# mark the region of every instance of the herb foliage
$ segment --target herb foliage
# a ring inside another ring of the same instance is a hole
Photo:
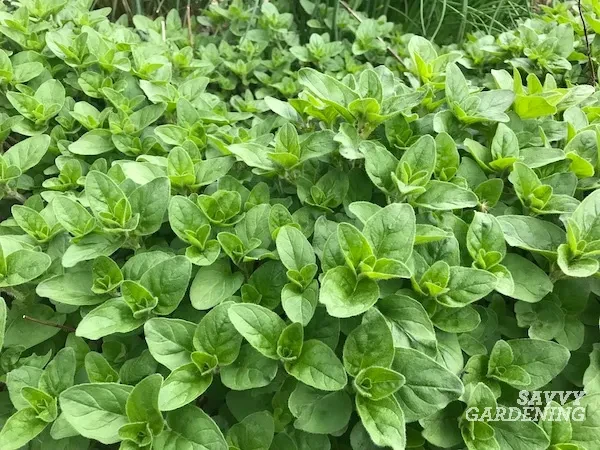
[[[0,449],[93,449],[297,450],[434,448],[592,450],[600,447],[599,327],[600,211],[598,128],[600,98],[592,85],[576,84],[588,71],[579,18],[562,4],[497,36],[473,36],[464,45],[439,48],[420,36],[401,35],[383,18],[349,22],[338,40],[315,33],[303,44],[289,14],[268,1],[257,11],[237,0],[225,7],[215,3],[195,19],[192,37],[175,11],[155,20],[141,16],[109,22],[110,9],[89,10],[89,1],[23,1],[0,10],[0,138],[4,146],[0,159],[0,292],[0,378],[7,388],[0,392]],[[465,417],[465,409],[516,405],[518,390],[584,390],[585,422],[471,422]],[[600,32],[598,2],[587,2],[587,21]]]

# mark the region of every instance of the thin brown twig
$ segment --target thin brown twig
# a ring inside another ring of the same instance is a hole
[[[589,65],[590,67],[592,85],[595,86],[596,84],[596,76],[595,69],[593,64],[591,51],[591,47],[588,36],[586,21],[585,21],[581,4],[581,0],[578,0],[578,4],[579,14],[582,22],[587,51]]]
[[[23,315],[22,318],[29,321],[37,323],[42,325],[49,326],[62,329],[69,332],[74,332],[77,331],[73,328],[68,326],[55,323],[39,319],[34,318],[27,315]]]
[[[190,44],[190,45],[193,49],[194,46],[194,42],[192,30],[191,15],[191,5],[189,0],[186,7],[186,17],[188,33],[188,37]]]
[[[346,9],[348,13],[354,17],[359,23],[362,23],[362,19],[358,15],[344,0],[339,0],[339,3]],[[401,58],[391,47],[387,45],[383,39],[379,36],[377,38],[380,42],[384,44],[388,52],[397,60],[401,63],[403,63],[402,59]]]

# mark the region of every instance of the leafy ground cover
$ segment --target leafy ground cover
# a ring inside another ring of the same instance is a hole
[[[110,21],[110,8],[91,10],[89,1],[24,1],[0,10],[0,140],[0,215],[0,378],[0,449],[314,450],[435,449],[595,450],[600,447],[600,286],[599,95],[593,86],[596,54],[588,50],[579,12],[574,3],[561,3],[497,35],[472,34],[464,43],[439,48],[420,36],[402,34],[394,24],[340,8],[335,33],[316,14],[310,26],[324,33],[302,37],[285,5],[213,4],[199,16],[182,20],[175,11],[155,20],[142,15]],[[540,390],[583,391],[584,420],[471,421],[465,411],[522,406],[520,392]],[[593,50],[600,27],[600,3],[588,0],[583,6]]]

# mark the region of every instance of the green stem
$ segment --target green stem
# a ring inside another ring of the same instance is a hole
[[[390,4],[391,0],[386,0],[384,4],[382,14],[386,16],[387,17],[389,21],[388,15],[388,13],[390,6]]]
[[[334,0],[333,13],[332,20],[332,24],[333,38],[335,41],[339,40],[339,31],[337,22],[337,18],[339,9],[339,0]]]
[[[469,4],[469,0],[463,0],[462,7],[462,19],[461,24],[459,28],[457,39],[457,42],[462,42],[464,35],[466,27],[468,10]]]
[[[440,19],[436,28],[431,38],[432,42],[436,37],[440,30],[445,18],[446,12],[447,0],[443,0],[442,12],[441,13]]]

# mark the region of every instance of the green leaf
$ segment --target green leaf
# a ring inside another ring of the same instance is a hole
[[[449,103],[455,102],[461,105],[463,104],[469,95],[469,90],[466,79],[456,64],[452,63],[447,66],[446,73],[445,94]]]
[[[188,259],[182,256],[175,256],[175,257],[162,261],[152,267],[141,276],[140,284],[148,289],[154,296],[158,298],[158,304],[155,309],[155,313],[164,315],[169,314],[175,310],[183,298],[187,290],[192,268],[191,264]]]
[[[373,256],[373,252],[369,244],[364,236],[357,228],[350,224],[346,223],[339,223],[337,229],[337,235],[340,248],[345,258],[347,264],[351,267],[358,269],[361,263],[368,258]]]
[[[437,343],[436,334],[433,325],[429,316],[421,303],[405,295],[394,294],[383,298],[376,304],[379,310],[388,321],[391,328],[394,343],[394,347],[404,347],[413,348],[432,357],[436,356],[437,350]]]
[[[277,250],[280,258],[285,267],[289,270],[294,270],[299,271],[307,265],[316,263],[315,255],[311,245],[301,231],[294,227],[290,226],[284,226],[278,231],[276,242]]]
[[[126,413],[130,422],[142,422],[148,424],[151,431],[155,436],[160,434],[164,426],[164,421],[158,407],[159,399],[159,393],[164,378],[159,374],[154,374],[145,378],[136,385],[130,393],[126,402]]]
[[[233,390],[240,391],[267,386],[276,376],[278,368],[278,361],[265,357],[251,346],[247,344],[241,347],[239,355],[235,361],[230,365],[221,368],[221,380],[223,384]]]
[[[376,401],[386,398],[393,394],[400,389],[405,382],[404,376],[388,368],[382,367],[372,366],[360,371],[357,375],[354,384],[356,390],[361,395]]]
[[[505,294],[513,298],[531,303],[539,302],[549,293],[554,289],[551,281],[544,271],[530,261],[516,254],[508,253],[503,261],[503,264],[511,274],[514,282],[514,291]]]
[[[3,156],[6,163],[10,166],[15,166],[20,169],[21,173],[24,173],[38,164],[46,153],[50,144],[51,140],[49,135],[40,135],[25,139],[12,146]]]
[[[94,309],[87,314],[78,325],[76,333],[78,336],[94,340],[115,333],[125,333],[134,330],[143,325],[145,321],[145,317],[137,318],[134,317],[132,311],[125,301],[121,298],[116,298],[107,301]]]
[[[68,149],[73,154],[85,156],[95,156],[110,152],[115,150],[115,146],[111,138],[112,136],[109,130],[101,129],[96,129],[87,132],[77,140],[69,145]]]
[[[229,310],[233,303],[231,302],[225,302],[215,307],[204,316],[194,331],[193,340],[193,345],[195,349],[216,356],[220,366],[225,366],[233,363],[237,358],[239,354],[242,342],[242,337],[237,331],[229,316]]]
[[[274,359],[279,359],[277,352],[277,342],[285,326],[284,321],[275,313],[259,305],[249,304],[233,304],[228,311],[229,318],[236,329],[253,347],[267,357]]]
[[[51,263],[51,259],[46,253],[23,249],[11,253],[6,257],[5,264],[5,269],[4,273],[0,273],[0,288],[4,287],[17,286],[26,283],[35,279],[42,275],[47,270]]]
[[[449,277],[449,281],[446,287],[449,291],[436,299],[442,305],[453,308],[459,308],[474,302],[482,298],[496,288],[497,279],[495,275],[483,270],[464,267],[456,266],[450,268]]]
[[[575,238],[579,241],[593,242],[595,241],[600,240],[600,227],[597,226],[597,223],[600,218],[599,214],[600,208],[600,195],[599,191],[595,191],[584,199],[570,217],[569,224],[573,223],[576,227],[576,233]]]
[[[335,391],[343,389],[347,383],[347,376],[344,367],[335,354],[327,345],[320,341],[312,338],[304,343],[300,356],[294,362],[286,362],[284,366],[287,372],[295,378],[304,383],[317,389],[328,391]]]
[[[45,326],[41,327],[38,323],[25,319],[24,316],[43,321],[53,325],[63,325],[66,319],[66,315],[58,313],[52,308],[46,305],[40,303],[36,303],[29,305],[20,305],[19,303],[13,302],[7,316],[6,326],[4,340],[4,348],[21,347],[21,350],[33,347],[51,338],[59,332],[60,328],[53,326]]]
[[[118,382],[119,376],[118,372],[115,371],[104,357],[100,353],[90,352],[85,355],[85,368],[88,378],[91,383],[114,383]]]
[[[54,397],[58,397],[63,391],[73,386],[76,369],[76,364],[75,353],[72,348],[66,347],[58,351],[54,358],[48,364],[45,368],[39,380],[38,387],[42,390]]]
[[[170,199],[170,184],[168,178],[164,177],[159,177],[135,189],[129,197],[133,214],[139,214],[140,219],[136,229],[136,233],[142,235],[149,235],[158,231],[162,224]]]
[[[56,196],[51,203],[52,207],[57,220],[69,233],[77,237],[80,237],[90,233],[96,227],[96,222],[93,216],[79,203],[65,196]]]
[[[499,421],[491,423],[494,430],[494,437],[500,446],[500,448],[504,448],[508,447],[521,450],[532,449],[546,449],[550,443],[548,437],[541,428],[535,423],[531,421],[517,421],[513,422],[507,421]]]
[[[190,363],[176,368],[165,380],[160,390],[158,401],[158,406],[161,411],[171,411],[179,408],[193,401],[206,391],[211,384],[213,379],[213,374],[202,375],[195,364]]]
[[[298,358],[301,353],[304,339],[304,330],[302,325],[298,323],[292,323],[284,328],[279,337],[277,344],[277,353],[280,359],[284,361],[293,361]]]
[[[100,256],[96,258],[92,267],[93,280],[92,291],[97,294],[103,294],[112,291],[122,283],[123,277],[121,270],[115,261],[105,256]]]
[[[566,242],[566,234],[562,229],[551,222],[532,217],[513,215],[504,215],[497,218],[498,222],[502,228],[506,242],[511,246],[541,254],[548,257],[555,255],[559,245]]]
[[[317,390],[299,382],[290,396],[288,401],[290,410],[295,418],[294,427],[297,429],[316,434],[333,434],[344,428],[349,422],[352,411],[352,405],[349,395],[343,391],[338,391],[330,392]]]
[[[406,432],[403,412],[396,400],[392,397],[388,397],[378,401],[371,400],[362,396],[356,396],[356,408],[359,416],[372,441],[379,446],[386,446],[390,447],[394,450],[402,450],[406,448]]]
[[[200,268],[197,273],[192,283],[190,290],[190,299],[194,308],[201,310],[209,309],[217,305],[232,296],[242,286],[244,279],[243,274],[239,272],[232,273],[230,265],[227,259],[222,259],[209,266]]]
[[[310,284],[304,289],[293,283],[286,284],[281,292],[281,300],[282,306],[287,316],[291,321],[301,323],[304,327],[309,323],[313,316],[318,302],[318,281],[312,280]]]
[[[490,148],[493,160],[496,161],[506,159],[516,160],[520,156],[518,139],[515,133],[506,124],[499,123]]]
[[[91,171],[86,177],[85,189],[86,197],[92,210],[98,218],[103,217],[102,213],[108,214],[123,225],[131,218],[131,206],[124,193],[115,182],[110,177],[99,171]]]
[[[483,249],[484,255],[493,252],[498,252],[503,259],[507,250],[504,242],[502,229],[496,218],[492,215],[476,212],[474,217],[470,225],[467,235],[467,247],[472,258],[479,263],[478,256]],[[483,266],[484,269],[488,267]]]
[[[327,271],[323,279],[319,299],[326,307],[328,312],[331,316],[343,318],[355,316],[363,313],[376,303],[379,297],[379,288],[376,282],[367,278],[358,278],[354,272],[348,267],[339,266]]]
[[[1,448],[9,450],[17,450],[39,435],[46,427],[48,423],[38,417],[38,415],[34,408],[24,408],[12,415],[4,424],[0,434],[0,444]]]
[[[391,174],[395,172],[398,165],[398,160],[381,144],[375,141],[366,141],[362,143],[364,147],[363,152],[365,156],[365,169],[373,184],[387,194],[394,192],[397,188]]]
[[[405,382],[395,395],[404,413],[407,422],[411,422],[425,418],[442,409],[451,402],[458,399],[463,393],[463,385],[459,378],[447,369],[432,359],[416,350],[407,348],[396,348],[392,369],[404,376]]]
[[[91,384],[80,384],[72,387],[61,393],[60,398],[60,407],[68,422],[78,433],[87,438],[96,440],[104,444],[112,444],[120,441],[118,434],[119,428],[128,422],[126,411],[127,398],[134,387],[113,383],[93,383]]]
[[[352,376],[356,377],[360,371],[372,366],[389,367],[394,359],[394,350],[392,333],[383,315],[373,309],[363,318],[363,323],[354,329],[348,336],[344,345],[343,352],[343,361],[346,371]]]
[[[572,402],[566,406],[581,406],[586,411],[582,421],[574,421],[571,423],[572,431],[572,435],[571,442],[585,448],[592,448],[600,443],[599,410],[596,408],[600,401],[600,394],[585,395],[578,403]]]
[[[153,444],[153,448],[160,450],[177,450],[183,447],[193,450],[228,450],[228,446],[222,433],[214,421],[202,409],[189,405],[170,412],[166,416],[166,422],[168,426],[160,435],[154,437]]]
[[[33,387],[37,387],[39,383],[39,380],[43,372],[41,368],[24,365],[22,366],[10,371],[6,376],[6,383],[10,400],[13,406],[18,410],[28,407],[29,403],[21,396],[21,389],[28,386]]]
[[[351,102],[359,98],[359,95],[342,83],[330,76],[322,74],[313,69],[307,68],[303,68],[298,73],[298,82],[305,88],[309,90],[318,97],[328,100],[341,106],[346,106]]]
[[[47,279],[38,284],[36,291],[37,295],[68,305],[81,306],[92,306],[107,300],[108,296],[104,295],[97,295],[92,291],[93,283],[92,273],[88,270],[70,271],[63,275],[59,275]]]
[[[413,209],[410,205],[396,203],[387,206],[374,213],[365,223],[363,231],[364,235],[371,245],[374,253],[377,258],[387,258],[403,262],[407,261],[411,254],[416,232],[415,217]]]
[[[261,411],[248,416],[241,421],[230,428],[227,434],[227,441],[230,445],[230,450],[232,447],[247,450],[252,450],[269,449],[274,436],[274,423],[273,418],[269,412],[265,411]]]
[[[179,319],[153,318],[144,323],[144,335],[150,352],[155,360],[162,364],[171,370],[175,369],[190,362],[190,355],[195,350],[192,342],[196,326],[196,324]]]
[[[522,389],[533,390],[538,389],[545,385],[558,375],[565,367],[570,357],[570,352],[563,346],[554,342],[534,339],[515,339],[507,341],[513,353],[513,365],[520,367],[529,374],[531,381],[525,386],[519,387]]]
[[[426,191],[414,200],[414,205],[429,209],[443,211],[457,209],[472,208],[478,205],[478,198],[472,191],[468,190],[451,183],[433,180],[429,182],[426,187]]]

